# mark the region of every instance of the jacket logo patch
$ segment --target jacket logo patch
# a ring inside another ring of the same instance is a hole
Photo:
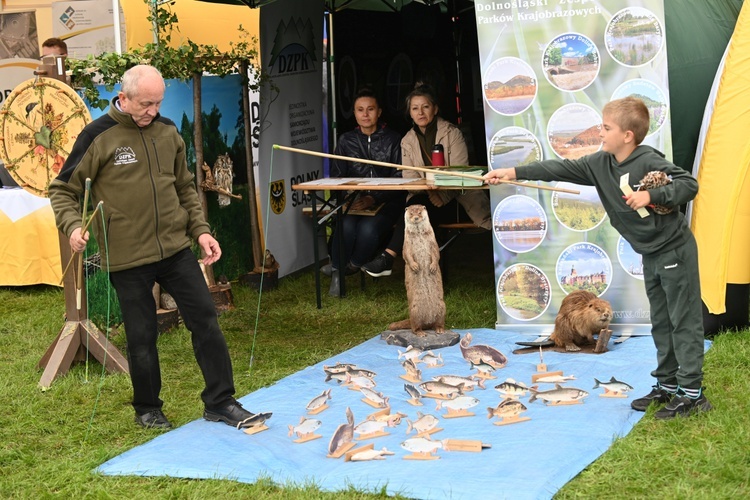
[[[678,264],[676,263],[668,265],[666,265],[664,267],[664,269],[673,269],[678,267]]]
[[[285,189],[285,182],[283,179],[272,182],[270,186],[270,203],[272,211],[276,214],[280,214],[284,211],[285,207],[286,200]]]
[[[131,147],[119,147],[115,149],[114,158],[114,165],[116,166],[129,164],[134,163],[138,161],[134,152]]]

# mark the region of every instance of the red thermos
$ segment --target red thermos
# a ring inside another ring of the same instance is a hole
[[[435,144],[432,149],[431,154],[431,160],[432,166],[445,166],[445,159],[443,147],[441,144]]]

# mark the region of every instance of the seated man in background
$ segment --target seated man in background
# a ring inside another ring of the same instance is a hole
[[[42,57],[53,55],[67,56],[68,52],[66,42],[59,38],[49,38],[42,43]]]

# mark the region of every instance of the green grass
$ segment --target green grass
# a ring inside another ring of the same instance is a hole
[[[251,485],[225,480],[194,480],[97,475],[91,471],[105,461],[154,438],[159,432],[142,430],[133,424],[130,381],[126,375],[102,375],[101,365],[94,361],[77,364],[43,393],[37,386],[41,373],[36,364],[63,324],[64,303],[62,290],[53,287],[37,286],[14,288],[0,287],[0,397],[4,403],[0,418],[0,498],[207,498],[214,497],[315,499],[386,498],[384,491],[360,492],[353,488],[337,493],[322,492],[313,484],[275,484],[265,479]],[[750,495],[750,379],[750,331],[718,335],[706,358],[706,386],[715,411],[694,418],[656,422],[649,413],[630,432],[558,493],[557,498],[742,498]],[[262,293],[256,332],[257,292],[234,284],[234,308],[220,317],[233,359],[239,397],[378,335],[392,321],[406,318],[406,301],[400,269],[391,277],[368,282],[365,291],[360,290],[358,277],[348,278],[349,296],[342,300],[326,295],[328,280],[324,278],[323,309],[315,308],[312,272],[281,279],[278,289]],[[474,235],[461,238],[471,250],[458,245],[451,249],[452,262],[447,279],[446,298],[449,328],[493,327],[496,314],[490,258],[458,259],[465,252],[476,249]],[[160,343],[166,413],[176,427],[202,417],[202,379],[193,357],[188,332],[182,326],[161,336]],[[585,432],[588,425],[596,425],[596,414],[572,432]],[[114,335],[112,341],[124,352],[124,334]]]

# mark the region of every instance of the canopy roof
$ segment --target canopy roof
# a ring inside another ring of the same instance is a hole
[[[326,9],[335,12],[347,9],[352,9],[376,11],[389,12],[396,12],[406,5],[412,2],[422,3],[428,5],[439,5],[445,11],[449,0],[325,0]],[[277,0],[198,0],[204,2],[229,4],[238,5],[244,5],[253,8],[261,7]],[[458,0],[458,3],[473,3],[473,0]]]

